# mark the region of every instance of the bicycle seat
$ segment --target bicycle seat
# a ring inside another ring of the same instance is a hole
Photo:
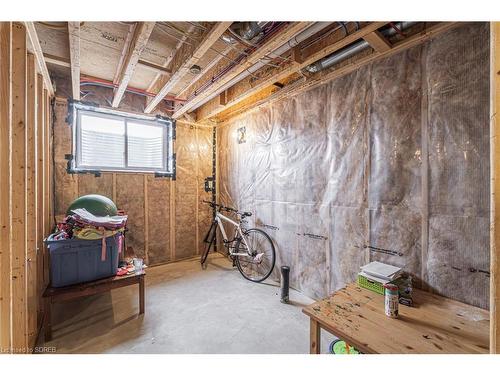
[[[244,212],[241,214],[242,218],[252,216],[252,213],[250,212]]]

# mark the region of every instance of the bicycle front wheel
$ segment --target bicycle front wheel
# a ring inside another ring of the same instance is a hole
[[[245,241],[241,239],[238,240],[235,247],[235,259],[237,267],[241,274],[247,279],[254,282],[261,282],[268,278],[272,272],[274,267],[276,258],[274,245],[271,239],[267,233],[257,228],[252,228],[243,233]],[[247,243],[249,248],[247,248]]]

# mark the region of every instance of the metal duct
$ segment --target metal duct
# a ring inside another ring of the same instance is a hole
[[[364,50],[370,46],[369,43],[364,40],[361,40],[350,45],[306,67],[305,70],[311,73],[316,73],[344,60]],[[406,29],[416,24],[416,22],[401,22],[396,25],[400,30]],[[395,35],[397,31],[393,28],[389,28],[381,32],[385,37],[389,37]]]
[[[204,104],[238,82],[242,80],[262,67],[267,63],[273,59],[276,58],[300,43],[323,29],[331,24],[331,22],[317,22],[283,45],[271,53],[269,55],[269,59],[263,59],[259,61],[251,67],[234,78],[199,103],[194,106],[191,110],[192,111]]]

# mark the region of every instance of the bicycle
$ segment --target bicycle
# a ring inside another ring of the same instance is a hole
[[[261,282],[268,278],[272,272],[274,267],[276,258],[274,245],[272,240],[268,234],[262,230],[257,228],[244,229],[246,218],[251,216],[252,212],[241,212],[235,209],[204,200],[203,202],[209,204],[212,208],[216,210],[215,217],[204,239],[205,244],[205,248],[200,260],[203,268],[204,267],[211,247],[215,244],[215,240],[217,227],[219,228],[223,238],[223,243],[228,252],[229,257],[233,262],[233,267],[236,266],[244,278],[253,282]],[[224,226],[223,221],[233,226],[235,230],[233,238],[229,240]],[[240,218],[236,221],[222,214],[223,211],[233,213]]]

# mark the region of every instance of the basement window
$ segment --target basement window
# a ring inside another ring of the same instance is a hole
[[[175,168],[175,157],[173,153],[174,125],[173,120],[163,117],[155,117],[138,114],[127,113],[83,104],[74,102],[72,106],[73,142],[73,154],[71,160],[71,169],[76,172],[83,171],[98,172],[105,171],[128,172],[148,172],[173,177]]]

